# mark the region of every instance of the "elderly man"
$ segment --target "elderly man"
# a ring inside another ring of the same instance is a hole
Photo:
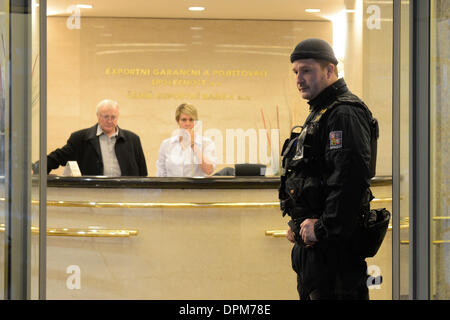
[[[98,123],[92,127],[74,132],[68,140],[66,145],[51,152],[47,157],[47,172],[57,168],[61,165],[64,166],[69,161],[77,161],[79,167],[82,175],[126,176],[147,176],[147,170],[146,163],[139,136],[132,132],[118,127],[117,123],[119,115],[118,103],[112,100],[103,100],[97,106],[97,113]]]

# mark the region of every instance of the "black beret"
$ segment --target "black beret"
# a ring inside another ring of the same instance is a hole
[[[311,59],[323,60],[328,61],[336,65],[338,64],[338,60],[337,60],[331,47],[326,41],[319,39],[314,38],[310,38],[302,41],[296,46],[294,50],[291,54],[290,59],[291,63],[299,59]]]

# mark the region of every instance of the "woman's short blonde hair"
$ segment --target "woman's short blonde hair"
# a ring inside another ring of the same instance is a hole
[[[190,116],[195,120],[198,120],[198,117],[197,110],[193,105],[185,103],[184,103],[180,105],[179,105],[176,110],[175,117],[176,121],[178,122],[181,115],[183,113]]]

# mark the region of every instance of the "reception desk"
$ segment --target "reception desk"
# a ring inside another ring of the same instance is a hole
[[[278,193],[279,177],[158,178],[141,178],[67,177],[49,176],[47,200],[47,299],[298,299],[296,288],[296,276],[291,268],[290,253],[292,246],[284,237],[289,217],[282,218],[278,203]],[[380,272],[383,278],[382,286],[372,286],[370,291],[371,299],[391,299],[391,236],[389,232],[377,257],[366,260],[374,277]],[[376,177],[372,183],[376,198],[371,207],[391,207],[391,180],[387,177]]]

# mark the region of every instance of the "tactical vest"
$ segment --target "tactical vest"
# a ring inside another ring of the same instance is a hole
[[[320,216],[323,211],[325,202],[323,186],[323,178],[324,156],[322,146],[320,142],[319,129],[322,124],[321,119],[325,118],[329,111],[341,105],[351,105],[364,109],[370,122],[371,140],[370,178],[375,177],[376,167],[377,141],[379,134],[378,123],[364,103],[354,95],[346,94],[337,97],[331,105],[324,108],[307,119],[304,126],[296,126],[292,128],[290,136],[285,142],[282,149],[282,169],[281,182],[279,190],[280,208],[284,216],[288,213],[293,219],[306,218],[311,218]],[[296,128],[301,128],[301,132],[295,132]]]

